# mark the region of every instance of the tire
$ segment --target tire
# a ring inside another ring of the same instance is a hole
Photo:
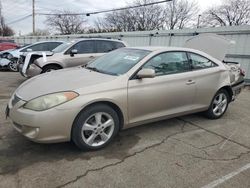
[[[56,65],[48,65],[42,68],[42,72],[41,73],[51,72],[52,71],[57,70],[62,68]]]
[[[209,108],[205,113],[206,117],[210,119],[218,119],[223,116],[227,109],[228,108],[229,100],[230,99],[229,96],[228,92],[224,89],[220,89],[215,95],[212,100]]]
[[[17,65],[17,61],[13,60],[8,64],[8,68],[10,71],[17,72],[18,70]]]
[[[79,113],[75,120],[73,124],[71,137],[76,146],[82,150],[97,150],[102,148],[109,144],[112,140],[117,134],[119,130],[119,126],[120,122],[117,114],[114,109],[107,105],[102,104],[98,104],[88,107]]]

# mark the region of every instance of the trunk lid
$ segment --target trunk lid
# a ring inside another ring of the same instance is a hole
[[[184,47],[199,50],[204,52],[221,61],[223,61],[228,50],[231,44],[235,43],[234,42],[226,39],[226,38],[223,37],[215,34],[200,34],[198,35],[193,37],[187,40],[184,46]]]

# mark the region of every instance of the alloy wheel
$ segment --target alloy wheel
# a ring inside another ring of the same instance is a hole
[[[100,146],[106,143],[111,137],[114,131],[115,125],[113,118],[108,114],[104,112],[99,112],[90,116],[84,123],[82,127],[81,133],[83,141],[88,145],[93,147]]]
[[[13,61],[11,63],[10,61],[9,67],[11,71],[15,71],[16,73],[17,69],[17,63]]]
[[[225,111],[227,107],[228,100],[226,95],[223,93],[219,93],[214,99],[212,108],[213,112],[216,116],[218,116],[222,115]]]

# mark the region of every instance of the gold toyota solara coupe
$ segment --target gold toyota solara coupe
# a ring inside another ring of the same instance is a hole
[[[80,149],[94,150],[106,146],[117,134],[122,129],[142,124],[192,113],[203,112],[209,119],[218,119],[226,112],[228,105],[240,91],[244,84],[243,81],[235,82],[235,78],[239,79],[243,73],[240,69],[233,73],[229,65],[204,52],[189,48],[151,47],[134,47],[132,48],[122,48],[109,53],[91,62],[87,66],[55,71],[37,76],[26,81],[15,91],[10,100],[6,109],[6,114],[12,121],[15,129],[29,139],[41,143],[51,143],[68,141],[72,140]]]

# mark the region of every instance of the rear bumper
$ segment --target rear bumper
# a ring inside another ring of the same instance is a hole
[[[232,101],[235,100],[235,99],[241,92],[244,88],[245,87],[245,83],[246,82],[242,81],[236,84],[232,85],[233,96],[232,97]]]

